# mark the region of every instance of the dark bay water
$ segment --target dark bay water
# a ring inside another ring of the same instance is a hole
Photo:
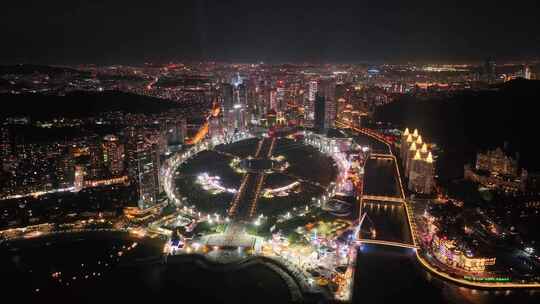
[[[369,245],[365,246],[358,255],[354,299],[354,303],[436,303],[479,304],[522,303],[540,303],[540,290],[511,290],[491,291],[475,289],[459,286],[440,279],[423,269],[417,262],[412,250],[408,249],[401,249]]]

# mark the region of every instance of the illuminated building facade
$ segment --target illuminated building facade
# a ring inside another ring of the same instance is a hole
[[[348,137],[343,137],[328,135],[329,136],[310,132],[305,133],[305,141],[320,150],[321,152],[330,154],[335,153],[342,153],[350,151],[353,143],[352,138]]]
[[[528,80],[532,80],[533,79],[532,77],[532,73],[531,69],[529,65],[525,65],[523,68],[523,77]]]
[[[160,192],[159,173],[160,166],[159,155],[157,147],[155,144],[149,144],[138,148],[137,155],[137,173],[138,203],[139,207],[143,209],[155,205],[158,201],[158,196]]]
[[[514,159],[506,154],[501,148],[496,148],[498,149],[488,151],[485,153],[477,153],[477,157],[475,165],[473,169],[470,165],[465,165],[464,170],[464,179],[472,181],[481,184],[489,188],[498,188],[513,192],[524,191],[526,187],[528,179],[528,170],[522,169],[520,174],[517,160]]]
[[[131,181],[135,184],[138,203],[139,208],[147,208],[156,204],[158,200],[158,196],[161,190],[159,177],[160,163],[160,154],[159,147],[156,141],[146,137],[142,131],[130,128],[126,131],[127,137],[127,156],[128,174]]]
[[[318,89],[318,85],[317,81],[311,81],[309,82],[308,91],[308,96],[307,101],[305,105],[305,119],[310,121],[314,119],[315,103],[316,98]]]
[[[475,165],[476,170],[488,172],[493,175],[498,175],[517,176],[518,170],[518,164],[516,160],[506,155],[501,148],[496,148],[498,149],[488,151],[485,153],[477,153],[476,166]]]
[[[70,153],[67,153],[59,157],[58,162],[56,167],[57,187],[60,188],[69,188],[74,186],[75,178],[75,172],[74,159]]]
[[[104,137],[102,145],[103,157],[103,162],[108,169],[110,174],[113,176],[117,176],[122,174],[124,170],[124,145],[120,142],[118,137],[114,135],[108,135]]]
[[[408,128],[402,133],[400,154],[405,174],[408,179],[407,185],[409,190],[417,193],[426,194],[431,194],[435,187],[435,166],[433,156],[428,144],[423,141],[422,137],[416,128],[411,134]]]
[[[435,258],[445,265],[470,272],[479,273],[485,272],[489,266],[495,265],[496,261],[496,257],[489,257],[475,256],[471,251],[464,252],[464,250],[459,247],[457,242],[435,234],[432,239],[431,248]]]

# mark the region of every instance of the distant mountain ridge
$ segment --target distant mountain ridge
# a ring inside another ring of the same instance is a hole
[[[36,94],[6,94],[0,95],[0,99],[2,104],[2,111],[0,111],[0,118],[23,116],[30,117],[33,121],[38,120],[42,120],[60,117],[77,118],[82,118],[92,116],[100,113],[112,111],[121,111],[131,113],[157,113],[176,108],[182,108],[182,105],[174,102],[158,98],[117,91],[93,92],[80,91],[69,93],[63,96]]]
[[[76,73],[81,74],[89,74],[88,72],[80,71],[76,69],[68,67],[50,66],[46,65],[24,64],[19,64],[17,65],[0,65],[0,75],[5,74],[31,74],[36,73],[53,75],[54,74],[63,74],[67,73],[76,74]]]

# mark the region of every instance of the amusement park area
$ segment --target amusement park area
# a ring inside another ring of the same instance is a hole
[[[202,140],[189,149],[170,158],[164,167],[165,189],[168,197],[177,207],[177,211],[148,225],[148,232],[163,235],[169,238],[163,251],[167,256],[199,254],[217,262],[228,263],[252,256],[261,256],[277,261],[291,272],[305,292],[323,294],[328,298],[351,300],[355,268],[356,250],[358,245],[360,213],[358,199],[361,191],[364,165],[370,151],[370,147],[357,145],[351,138],[336,130],[332,137],[304,130],[296,130],[279,136],[263,133],[256,136],[248,132],[239,132],[231,136],[217,136]]]

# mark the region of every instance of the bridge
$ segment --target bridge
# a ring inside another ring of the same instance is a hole
[[[361,128],[353,127],[352,125],[344,123],[340,121],[336,121],[336,124],[343,128],[348,128],[356,132],[361,133],[378,141],[381,142],[387,146],[389,151],[391,151],[391,144],[392,144],[384,135],[377,132],[371,129],[365,128]]]
[[[364,200],[380,201],[387,202],[404,203],[404,199],[400,197],[391,197],[385,196],[367,195],[363,195],[362,198]]]
[[[393,160],[396,158],[391,154],[385,154],[375,153],[371,153],[370,156],[371,159],[382,159]]]
[[[370,159],[379,159],[390,160],[394,163],[400,192],[398,197],[394,197],[371,195],[360,195],[360,208],[361,219],[358,226],[356,235],[358,243],[372,244],[405,248],[410,248],[414,249],[418,248],[416,238],[416,229],[415,224],[412,218],[412,212],[411,207],[407,202],[405,196],[405,192],[403,187],[403,183],[397,161],[397,159],[393,153],[391,147],[391,142],[378,132],[365,128],[357,128],[341,123],[341,125],[345,125],[353,131],[366,135],[384,144],[388,147],[388,154],[384,153],[370,153]],[[366,214],[361,212],[364,199],[365,200],[396,203],[401,204],[405,207],[405,211],[407,218],[408,226],[410,230],[412,241],[413,244],[381,240],[365,239],[360,238],[359,231]]]
[[[357,242],[361,244],[370,244],[381,245],[397,247],[414,249],[418,249],[419,247],[413,244],[397,242],[380,240],[368,239],[358,239]]]

